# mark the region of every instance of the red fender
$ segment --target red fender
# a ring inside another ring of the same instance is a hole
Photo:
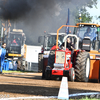
[[[55,45],[49,50],[56,50],[56,45]],[[58,48],[59,50],[59,47]]]

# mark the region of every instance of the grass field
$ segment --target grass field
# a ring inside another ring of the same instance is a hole
[[[71,100],[100,100],[100,99],[95,98],[91,98],[85,97],[87,98],[77,99],[68,99]]]

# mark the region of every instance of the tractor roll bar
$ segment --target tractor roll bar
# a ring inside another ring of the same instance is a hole
[[[75,47],[77,51],[78,50],[79,44],[79,37],[78,39],[77,35],[71,34],[69,34],[64,37],[64,43],[65,41],[64,46],[65,50],[66,48],[66,39],[69,37],[75,37],[77,40]]]
[[[56,50],[58,48],[58,44],[59,32],[63,27],[77,27],[79,26],[67,25],[62,25],[58,30],[57,28],[57,33],[56,46]]]

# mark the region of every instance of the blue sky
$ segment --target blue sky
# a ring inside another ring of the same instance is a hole
[[[92,9],[88,8],[87,9],[89,12],[92,17],[93,15],[93,21],[92,22],[100,24],[100,20],[97,20],[96,17],[97,15],[97,17],[100,16],[100,0],[98,0],[97,4],[97,8],[93,7]]]

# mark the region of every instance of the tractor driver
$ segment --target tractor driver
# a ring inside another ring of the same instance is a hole
[[[74,49],[74,45],[71,41],[69,37],[67,39],[67,43],[66,48],[67,48],[71,51],[75,50]],[[64,41],[62,44],[62,47],[64,47]]]
[[[67,41],[66,48],[68,48],[71,52],[71,62],[73,60],[73,56],[74,50],[75,48],[73,43],[72,43],[70,38],[68,36]],[[64,47],[64,43],[62,43],[62,49]]]
[[[67,38],[67,48],[72,51],[74,50],[74,45],[71,41],[70,38]]]
[[[12,44],[18,45],[15,38],[14,39],[12,42]]]
[[[92,28],[88,27],[86,33],[85,31],[84,37],[91,37],[91,29]]]

